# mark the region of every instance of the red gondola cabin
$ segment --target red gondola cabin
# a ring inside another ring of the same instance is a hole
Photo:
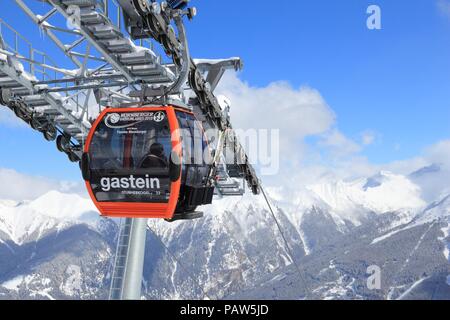
[[[150,218],[160,218],[168,220],[189,219],[201,216],[196,210],[197,206],[211,203],[215,188],[210,185],[208,179],[211,168],[208,160],[209,150],[201,124],[189,110],[174,106],[150,106],[139,108],[109,108],[104,110],[93,125],[86,142],[81,164],[82,173],[91,198],[102,215],[113,217]]]

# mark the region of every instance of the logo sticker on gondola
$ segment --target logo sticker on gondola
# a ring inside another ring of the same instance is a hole
[[[112,113],[106,116],[104,121],[105,121],[106,126],[113,129],[117,129],[128,128],[145,121],[152,121],[160,123],[166,119],[166,114],[162,111],[158,111],[156,112],[140,112],[118,113]]]
[[[106,126],[110,128],[115,128],[120,127],[119,123],[121,122],[122,118],[120,114],[116,113],[110,113],[112,114],[107,115],[104,121],[105,121]]]
[[[165,113],[161,111],[159,111],[154,114],[153,118],[155,122],[163,122],[161,121],[165,120]]]
[[[108,119],[111,124],[117,124],[121,119],[120,115],[116,113],[112,113],[114,114],[109,115],[107,121]]]

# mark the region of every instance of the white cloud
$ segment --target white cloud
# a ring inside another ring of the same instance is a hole
[[[450,172],[450,141],[443,141],[431,146],[413,158],[382,164],[373,164],[360,152],[366,147],[375,143],[380,140],[381,134],[373,130],[362,131],[358,138],[358,142],[348,137],[338,129],[335,113],[317,90],[307,87],[294,88],[285,82],[275,82],[261,88],[253,87],[241,80],[235,74],[227,74],[216,93],[226,95],[231,101],[231,117],[235,128],[257,128],[280,129],[281,147],[281,168],[277,176],[262,178],[270,183],[285,184],[295,186],[304,185],[324,179],[345,180],[361,177],[367,177],[383,170],[406,175],[426,166],[437,163]],[[316,137],[306,144],[306,137]],[[443,187],[441,183],[434,181],[435,185]]]
[[[408,159],[400,160],[389,163],[381,166],[383,170],[388,170],[397,173],[404,174],[408,174],[424,167],[436,164],[440,166],[442,170],[446,171],[450,171],[450,140],[443,140],[427,147],[419,154],[415,157]],[[447,184],[449,184],[448,181],[443,181]]]
[[[419,154],[415,157],[383,164],[373,164],[365,157],[357,154],[350,157],[340,159],[332,163],[306,165],[300,168],[295,175],[291,175],[291,184],[295,186],[295,182],[307,185],[316,182],[324,181],[351,180],[359,178],[367,178],[381,171],[387,171],[408,176],[417,171],[425,173],[418,175],[410,176],[421,189],[422,198],[428,202],[439,200],[444,195],[450,194],[450,140],[443,140],[426,148]],[[421,170],[425,168],[430,168],[427,170]]]
[[[298,89],[294,89],[287,82],[275,82],[263,88],[252,87],[242,81],[233,74],[227,74],[217,90],[217,92],[226,96],[232,101],[231,112],[231,116],[235,127],[245,129],[253,128],[260,129],[281,129],[284,139],[291,141],[297,141],[309,135],[315,135],[320,134],[328,130],[335,123],[335,116],[318,91],[307,87],[302,87]]]
[[[268,184],[287,185],[297,188],[301,185],[305,186],[323,179],[350,179],[374,174],[383,167],[371,164],[361,153],[364,148],[378,140],[379,134],[372,130],[366,130],[360,134],[358,142],[348,137],[339,130],[335,113],[317,90],[307,87],[294,88],[285,82],[274,82],[265,87],[253,87],[241,80],[235,74],[227,74],[215,93],[227,96],[231,101],[231,118],[235,128],[249,129],[251,128],[280,129],[280,170],[273,176],[269,175],[260,177]]]
[[[85,196],[85,192],[81,182],[58,181],[39,176],[34,176],[23,174],[11,169],[0,168],[0,181],[2,182],[0,185],[0,199],[5,200],[14,200],[18,201],[25,200],[33,200],[50,191],[55,190],[63,192],[78,193]]]
[[[435,164],[441,168],[440,172],[433,176],[432,183],[439,188],[446,189],[450,188],[450,151],[450,140],[444,140],[425,148],[421,153],[416,156],[411,158],[384,163],[376,164],[370,162],[368,158],[357,153],[348,157],[340,158],[336,161],[330,163],[329,161],[312,165],[303,166],[302,170],[305,171],[304,175],[312,174],[312,180],[324,177],[329,178],[346,180],[361,177],[367,177],[381,171],[389,171],[397,174],[408,175],[425,167],[431,166]]]
[[[422,186],[425,192],[428,192],[427,196],[430,198],[437,196],[435,195],[450,194],[450,140],[443,140],[429,147],[425,151],[425,159],[428,163],[432,164],[436,164],[440,166],[440,171],[433,174],[425,181],[423,182]]]
[[[435,163],[439,163],[450,168],[450,140],[443,140],[429,147],[425,150],[426,155],[429,160]]]
[[[362,149],[360,145],[353,141],[337,130],[333,130],[323,135],[323,139],[319,143],[319,145],[326,148],[330,150],[331,154],[335,158],[339,158],[358,153]]]
[[[311,158],[313,152],[305,142],[306,137],[317,137],[322,148],[326,149],[335,157],[347,156],[360,151],[361,147],[338,130],[336,126],[336,115],[318,91],[306,86],[294,88],[286,82],[274,82],[264,87],[253,87],[239,79],[235,74],[226,74],[216,93],[228,97],[231,101],[231,118],[235,129],[280,129],[280,144],[281,158],[285,160],[285,164],[289,162],[291,166],[297,164],[306,157]]]

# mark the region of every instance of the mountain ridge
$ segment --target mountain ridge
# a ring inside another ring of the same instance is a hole
[[[372,299],[409,297],[419,293],[426,296],[431,283],[439,283],[450,274],[448,256],[450,201],[445,197],[430,203],[420,200],[420,187],[405,176],[382,172],[374,176],[351,181],[331,182],[327,186],[298,188],[294,196],[288,196],[281,187],[269,189],[269,195],[274,195],[271,200],[295,259],[301,266],[315,297],[325,299],[344,299],[359,298]],[[155,234],[148,233],[144,275],[143,297],[149,299],[202,299],[203,293],[196,281],[205,289],[209,296],[217,298],[255,298],[302,299],[308,295],[293,266],[287,250],[263,197],[246,195],[237,198],[217,199],[214,204],[205,208],[205,217],[201,220],[171,223],[151,220],[149,226]],[[99,217],[89,199],[76,195],[52,191],[32,201],[0,201],[0,262],[0,298],[90,299],[107,297],[108,282],[111,273],[118,227],[114,220]],[[381,292],[372,292],[365,289],[365,268],[372,264],[380,264],[396,276],[389,276],[384,283],[385,289]],[[397,195],[402,199],[409,196],[413,200],[402,207],[400,200],[388,198]],[[166,250],[166,246],[185,267],[181,267]],[[407,189],[402,192],[392,192],[394,186]],[[344,200],[334,201],[347,191]],[[441,296],[448,297],[442,287]],[[373,199],[380,199],[373,208]]]

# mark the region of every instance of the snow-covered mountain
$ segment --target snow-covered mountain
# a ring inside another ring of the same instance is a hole
[[[53,191],[44,195],[33,201],[16,202],[12,201],[0,201],[0,234],[4,234],[3,238],[10,240],[19,245],[32,241],[37,241],[51,231],[55,229],[60,230],[64,229],[73,224],[82,223],[95,224],[98,218],[98,214],[96,208],[89,200],[74,194],[65,194]]]
[[[376,175],[366,179],[364,178],[348,182],[340,181],[331,183],[314,185],[309,187],[319,198],[329,206],[330,210],[339,218],[350,222],[356,225],[360,225],[369,213],[382,214],[388,212],[409,212],[412,217],[426,206],[426,203],[422,200],[419,187],[413,183],[407,178],[401,175],[397,175],[387,172],[381,172]]]
[[[146,260],[144,275],[144,298],[155,299],[203,298],[202,288],[210,298],[300,299],[305,297],[335,299],[362,298],[372,299],[423,298],[450,298],[450,292],[447,278],[450,274],[449,251],[450,193],[446,195],[441,192],[433,201],[427,201],[420,181],[427,180],[427,175],[436,173],[436,169],[424,169],[408,176],[382,172],[371,177],[348,181],[329,181],[285,191],[282,187],[268,189],[276,212],[295,257],[303,272],[301,278],[294,267],[263,197],[246,196],[219,200],[205,209],[205,218],[194,221],[170,223],[150,220],[149,226],[153,232],[148,232]],[[35,200],[26,202],[0,201],[0,298],[34,298],[79,299],[106,298],[118,225],[114,221],[99,217],[90,201],[77,195],[51,192]],[[367,267],[375,264],[383,269],[382,290],[369,291],[365,285]],[[182,262],[180,266],[166,250],[165,245]]]
[[[75,194],[64,194],[56,191],[52,191],[33,201],[16,202],[12,201],[0,201],[0,298],[30,298],[34,299],[73,298],[93,298],[104,295],[103,282],[108,274],[111,258],[114,234],[118,231],[115,223],[99,218],[95,208],[88,199]]]

